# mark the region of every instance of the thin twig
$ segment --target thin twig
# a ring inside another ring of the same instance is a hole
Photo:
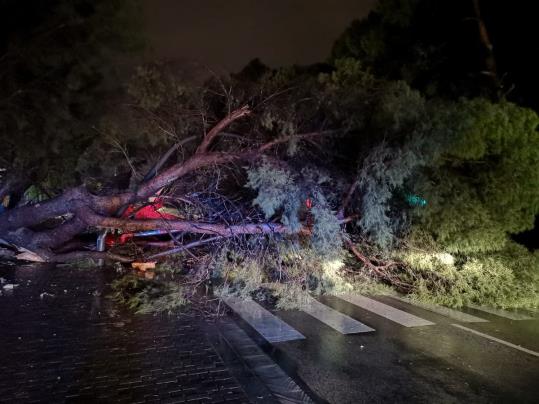
[[[155,254],[150,256],[149,259],[153,259],[174,254],[202,245],[215,241],[224,237],[220,236],[216,236],[204,240],[200,240],[166,251]]]

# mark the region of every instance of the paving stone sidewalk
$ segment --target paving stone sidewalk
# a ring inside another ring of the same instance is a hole
[[[14,267],[0,267],[0,342],[0,402],[27,403],[61,403],[66,402],[191,403],[250,402],[242,388],[204,335],[196,318],[168,316],[134,315],[126,312],[104,297],[114,274],[100,269],[77,269],[65,267]]]

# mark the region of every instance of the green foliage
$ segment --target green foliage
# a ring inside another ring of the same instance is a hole
[[[335,212],[332,208],[320,186],[330,180],[330,178],[307,168],[303,169],[294,178],[290,172],[282,168],[274,166],[265,161],[260,164],[247,170],[248,178],[246,186],[259,192],[252,203],[261,208],[267,220],[280,212],[280,221],[296,233],[302,226],[302,216],[306,216],[303,221],[307,221],[307,215],[312,215],[313,221],[311,244],[312,248],[322,257],[328,258],[338,254],[342,246],[341,229]],[[305,203],[308,197],[312,198],[313,205],[310,213],[306,211]]]
[[[359,191],[358,211],[360,212],[358,224],[366,236],[382,250],[387,250],[396,244],[397,238],[401,236],[406,222],[407,212],[395,197],[402,190],[413,174],[426,164],[429,156],[426,152],[431,152],[427,145],[428,134],[423,122],[427,117],[425,101],[417,91],[412,90],[404,82],[384,83],[382,94],[378,97],[376,110],[372,118],[372,129],[383,135],[383,141],[374,139],[364,158],[359,160],[358,181]]]
[[[72,21],[61,34],[74,39],[68,44],[51,37],[39,37],[39,46],[27,46],[32,41],[11,25],[14,41],[0,65],[0,73],[15,78],[0,85],[0,160],[0,168],[28,170],[37,186],[28,199],[41,199],[39,190],[54,191],[83,180],[94,191],[133,184],[169,146],[204,133],[234,108],[248,104],[254,113],[232,124],[212,145],[212,152],[235,153],[289,135],[290,142],[272,147],[270,156],[246,168],[231,165],[219,169],[218,176],[208,170],[192,173],[166,192],[183,197],[175,203],[186,219],[233,223],[267,221],[283,224],[299,234],[251,235],[232,239],[221,247],[202,246],[218,285],[215,292],[246,297],[273,296],[283,308],[300,307],[308,294],[377,290],[378,285],[352,262],[342,245],[343,239],[364,240],[377,258],[395,257],[405,264],[404,280],[413,286],[416,298],[457,306],[471,302],[509,306],[537,305],[538,257],[510,241],[510,235],[531,228],[539,207],[539,118],[531,111],[505,101],[495,102],[480,98],[458,99],[462,96],[481,94],[468,70],[450,70],[459,65],[438,56],[454,57],[453,50],[438,45],[454,31],[446,30],[462,10],[440,20],[441,13],[451,9],[451,2],[442,2],[441,12],[434,3],[421,0],[382,0],[366,21],[353,23],[336,44],[330,65],[270,69],[256,60],[236,76],[212,78],[202,85],[188,85],[178,64],[154,62],[137,68],[127,86],[128,108],[118,108],[119,97],[109,98],[115,107],[105,114],[107,96],[119,89],[108,63],[119,49],[130,48],[132,14],[125,0],[88,2],[55,0],[36,10],[29,23],[45,33],[58,22]],[[176,284],[128,277],[114,284],[117,299],[139,311],[166,310],[185,303],[188,292]],[[349,187],[357,178],[358,186],[344,215],[359,218],[343,226],[336,216]],[[199,139],[184,144],[168,163],[180,161],[193,152]],[[188,272],[188,266],[160,266],[161,277],[173,276],[176,267]],[[300,138],[294,134],[323,131],[324,136]],[[235,213],[231,215],[219,198],[233,201]],[[428,203],[409,204],[409,194]],[[59,19],[48,20],[57,11]]]
[[[336,215],[336,212],[332,210],[322,192],[316,192],[314,198],[314,204],[311,211],[314,218],[314,222],[312,230],[312,248],[316,251],[318,255],[327,259],[335,259],[340,257],[341,253],[342,244],[341,227]]]
[[[224,277],[222,284],[214,290],[215,294],[222,297],[229,296],[237,296],[243,298],[251,297],[254,292],[258,290],[267,282],[268,278],[264,268],[265,261],[252,258],[245,258],[228,254],[228,256],[222,254],[215,264],[215,270]]]
[[[340,90],[346,88],[352,92],[356,91],[363,88],[368,88],[376,82],[375,77],[362,65],[360,61],[353,58],[341,58],[334,61],[334,70],[329,74],[320,74],[319,81],[327,85],[331,90]]]
[[[143,314],[163,312],[171,312],[184,307],[188,304],[184,288],[176,282],[160,282],[152,280],[143,279],[133,275],[126,275],[112,282],[113,293],[111,297],[116,301],[124,305],[139,314]]]
[[[374,117],[374,125],[380,128],[388,134],[393,133],[401,133],[401,131],[413,128],[418,124],[425,114],[425,100],[422,95],[418,91],[411,89],[409,85],[402,81],[385,83],[378,102]]]
[[[514,307],[537,305],[537,278],[539,271],[537,256],[509,241],[510,235],[533,227],[535,217],[539,211],[539,150],[538,117],[534,112],[507,102],[495,103],[483,99],[463,100],[456,102],[432,102],[418,108],[420,112],[404,125],[409,134],[401,139],[394,137],[392,142],[374,147],[363,161],[359,176],[361,189],[361,228],[380,248],[399,246],[391,241],[406,239],[408,225],[412,223],[412,234],[408,241],[424,252],[409,251],[400,258],[415,274],[407,280],[416,290],[416,298],[457,306],[471,302]],[[421,208],[410,209],[400,205],[397,195],[408,188],[429,202]],[[388,130],[396,127],[387,118]]]
[[[300,308],[307,303],[309,295],[337,295],[350,292],[387,294],[390,289],[374,281],[367,276],[360,274],[353,275],[345,270],[346,266],[345,261],[347,255],[342,249],[337,252],[333,251],[332,256],[321,256],[319,251],[308,246],[304,246],[289,239],[285,239],[271,244],[273,248],[263,256],[247,256],[242,253],[221,253],[212,266],[218,286],[214,291],[220,297],[235,296],[242,298],[252,298],[269,302],[275,302],[277,308],[287,310]]]
[[[404,263],[408,265],[414,274],[414,283],[415,291],[411,296],[417,300],[458,307],[473,303],[477,304],[504,307],[537,307],[539,303],[539,253],[531,254],[518,244],[510,243],[502,250],[492,253],[463,256],[454,256],[446,252],[438,252],[434,250],[408,250],[400,255]]]
[[[248,179],[246,186],[254,190],[258,191],[258,195],[253,201],[253,205],[258,205],[268,220],[277,213],[280,209],[284,209],[283,215],[284,221],[294,229],[298,229],[300,225],[297,219],[299,207],[297,201],[300,197],[300,191],[296,186],[290,172],[282,168],[273,166],[267,161],[263,161],[261,164],[247,171]]]
[[[461,101],[452,107],[451,122],[444,122],[443,134],[447,144],[442,153],[434,155],[432,161],[422,175],[415,178],[414,185],[416,190],[430,202],[425,209],[418,210],[418,225],[432,233],[443,248],[451,252],[466,253],[497,251],[504,247],[508,234],[520,232],[533,227],[535,215],[539,212],[539,137],[537,130],[539,119],[534,112],[509,103],[495,104],[481,99]]]
[[[154,271],[158,274],[172,275],[179,274],[184,270],[181,260],[182,256],[180,255],[170,259],[164,262],[158,263]]]
[[[418,298],[456,306],[471,302],[504,306],[535,305],[536,290],[530,286],[539,269],[533,255],[522,249],[516,254],[514,244],[508,242],[510,234],[531,228],[538,209],[538,155],[537,116],[531,111],[506,102],[495,103],[484,99],[450,101],[428,100],[402,81],[394,82],[375,79],[355,59],[338,60],[334,73],[319,75],[316,86],[322,98],[319,107],[330,117],[348,127],[350,138],[357,136],[358,153],[353,156],[358,167],[359,188],[349,210],[358,213],[360,234],[390,256],[404,248],[403,243],[413,242],[416,248],[432,250],[423,264],[413,255],[399,256],[415,275],[408,279],[415,289]],[[303,198],[321,195],[320,201],[315,201],[312,213],[315,221],[312,238],[306,246],[311,252],[326,251],[321,257],[327,258],[340,247],[339,227],[332,212],[345,189],[340,183],[336,189],[313,186],[295,165],[266,164],[263,168],[249,168],[249,186],[258,192],[255,202],[269,218],[279,219],[285,224],[297,215],[301,223]],[[294,291],[298,292],[299,303],[303,289],[294,283],[275,289],[285,306],[294,306]],[[415,207],[405,201],[408,194],[414,194],[429,202]],[[323,277],[315,268],[309,271],[318,285]],[[421,241],[413,237],[420,233],[426,235]],[[288,202],[297,198],[295,205]]]
[[[343,58],[335,61],[334,70],[330,73],[321,73],[318,77],[318,84],[320,87],[321,107],[326,111],[328,118],[337,122],[337,127],[345,129],[349,131],[364,130],[368,122],[368,116],[375,111],[372,104],[376,96],[376,88],[380,83],[360,61],[350,58]]]
[[[398,52],[398,46],[405,46],[409,44],[413,34],[409,32],[419,1],[415,0],[380,0],[366,20],[355,20],[335,42],[331,56],[333,60],[345,57],[351,57],[376,68],[378,74],[389,70],[392,74],[394,69],[398,69],[397,61],[387,60],[389,55],[399,56],[398,60],[401,64],[401,69],[408,63],[412,63],[412,57],[417,55],[411,46],[412,53],[406,56]],[[384,69],[380,65],[382,61],[388,62],[389,66]]]
[[[399,232],[401,224],[399,217],[403,212],[391,212],[392,206],[392,199],[396,190],[404,184],[414,170],[422,161],[420,157],[410,149],[392,149],[383,144],[375,148],[371,152],[365,159],[359,174],[359,184],[361,191],[361,203],[359,225],[364,233],[382,250],[386,250],[394,245]]]
[[[99,181],[98,188],[121,184],[125,187],[131,178],[132,184],[141,178],[172,144],[183,141],[194,134],[202,132],[208,128],[203,126],[200,117],[191,111],[195,110],[206,111],[201,98],[204,93],[185,81],[181,69],[174,63],[160,63],[156,62],[143,65],[136,68],[131,78],[126,81],[127,93],[127,102],[116,107],[101,117],[96,129],[98,134],[86,148],[77,163],[77,172],[87,185]],[[186,143],[179,152],[190,152],[196,141]]]

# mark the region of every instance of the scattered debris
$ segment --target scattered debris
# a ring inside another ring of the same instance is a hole
[[[137,270],[145,272],[146,271],[149,269],[155,269],[156,265],[156,262],[132,262],[131,265],[133,269],[137,269]]]
[[[35,253],[31,251],[27,250],[23,248],[20,248],[23,252],[14,256],[19,260],[21,260],[33,262],[47,262],[42,257]]]
[[[3,284],[2,288],[7,291],[11,290],[15,289],[14,288],[19,286],[18,284],[6,283],[7,284]]]

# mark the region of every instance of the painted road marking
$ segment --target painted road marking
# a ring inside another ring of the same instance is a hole
[[[482,306],[474,305],[468,305],[468,307],[481,311],[496,315],[502,317],[514,320],[530,320],[534,318],[523,314],[510,311]]]
[[[347,294],[338,297],[350,303],[384,317],[392,321],[407,327],[411,327],[431,325],[436,324],[429,321],[403,311],[388,305],[361,295],[351,294]]]
[[[376,331],[374,329],[338,311],[323,304],[312,297],[309,297],[305,305],[301,310],[306,313],[329,326],[342,334],[363,333]]]
[[[221,334],[233,348],[241,358],[249,369],[253,371],[272,394],[274,395],[278,402],[285,404],[297,403],[308,404],[313,402],[305,392],[267,355],[264,352],[243,330],[233,323],[221,324]],[[258,400],[255,402],[267,402],[267,400]]]
[[[458,324],[450,324],[453,326],[458,328],[472,333],[483,337],[496,342],[507,346],[521,351],[535,356],[539,357],[539,352],[534,351],[511,343],[483,333]]]
[[[484,319],[453,309],[437,305],[414,301],[409,299],[397,296],[390,296],[393,298],[404,302],[421,308],[453,319],[458,321],[465,322],[488,322],[488,320]]]
[[[306,339],[302,334],[252,300],[245,300],[234,297],[223,298],[223,300],[227,305],[269,342],[273,343],[301,339]]]

